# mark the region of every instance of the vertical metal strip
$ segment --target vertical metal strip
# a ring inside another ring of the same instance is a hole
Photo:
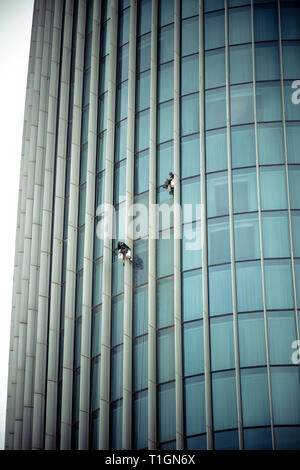
[[[30,260],[30,272],[29,283],[26,344],[25,369],[24,392],[23,427],[22,436],[22,449],[30,449],[32,442],[32,425],[33,403],[36,333],[37,327],[38,295],[38,289],[40,273],[40,260],[42,213],[46,144],[46,135],[48,116],[48,109],[51,55],[53,24],[53,4],[46,3],[44,39],[43,45],[39,108],[35,171],[32,222],[32,234]]]
[[[99,68],[100,46],[100,30],[101,4],[97,1],[93,1],[93,17],[90,84],[89,103],[87,171],[86,198],[85,232],[84,247],[83,295],[82,316],[81,354],[80,375],[80,398],[79,421],[79,449],[89,449],[90,415],[90,391],[91,349],[92,319],[92,296],[94,229],[96,169],[97,129],[98,97]]]
[[[157,417],[156,382],[156,229],[156,214],[155,210],[156,198],[156,121],[157,99],[157,28],[158,6],[157,0],[152,0],[151,48],[150,92],[150,141],[149,164],[149,249],[148,258],[149,262],[148,267],[148,363],[148,450],[155,450],[157,447]]]
[[[175,0],[174,11],[174,181],[175,185],[174,192],[174,204],[175,208],[174,213],[174,314],[175,358],[175,392],[176,414],[176,449],[181,450],[184,448],[183,411],[183,393],[182,370],[182,330],[181,307],[181,217],[180,204],[181,200],[180,181],[180,23],[181,19],[180,10],[180,0]]]
[[[230,95],[230,80],[229,57],[229,40],[228,21],[229,17],[228,10],[228,0],[225,0],[225,62],[226,84],[226,114],[227,136],[228,178],[229,217],[230,235],[231,270],[232,278],[232,291],[233,313],[234,346],[235,361],[236,383],[237,414],[238,424],[239,448],[243,450],[243,434],[242,411],[241,394],[240,371],[238,332],[237,305],[236,278],[235,263],[234,229],[233,208],[232,166],[231,161],[231,118]]]
[[[254,5],[252,0],[251,5],[252,51],[253,86],[254,106],[254,121],[255,141],[256,163],[257,189],[258,212],[259,228],[260,248],[262,283],[263,304],[264,316],[265,342],[268,388],[268,393],[270,408],[270,418],[272,441],[273,450],[274,448],[274,436],[273,415],[272,400],[271,383],[270,368],[268,332],[266,298],[265,278],[264,269],[264,255],[263,244],[262,223],[261,200],[260,175],[259,159],[258,140],[257,112],[256,97],[256,76],[255,53],[254,15]]]
[[[32,233],[32,224],[33,208],[36,153],[40,96],[40,91],[42,62],[45,13],[46,9],[45,0],[42,0],[40,4],[36,48],[34,77],[32,117],[30,132],[30,140],[28,166],[28,170],[25,209],[24,246],[22,271],[21,292],[19,310],[19,331],[17,369],[16,402],[14,449],[21,449],[22,445],[23,412],[24,398],[25,364],[27,324],[30,266],[30,260]]]
[[[73,377],[74,351],[76,284],[77,244],[78,208],[79,204],[79,182],[81,139],[82,105],[83,81],[85,28],[86,8],[86,0],[79,0],[78,7],[78,18],[76,44],[75,73],[74,82],[74,97],[72,131],[71,163],[70,174],[70,190],[68,224],[68,243],[66,277],[66,293],[65,312],[64,335],[63,367],[62,388],[62,407],[61,430],[61,450],[70,449],[71,445],[72,417]]]
[[[205,135],[205,90],[204,41],[204,0],[200,0],[199,5],[199,111],[200,133],[200,171],[201,193],[201,205],[202,209],[201,222],[202,252],[202,285],[203,307],[203,323],[204,345],[204,363],[205,385],[205,401],[206,421],[207,447],[208,451],[213,449],[213,427],[212,404],[212,390],[211,369],[210,346],[209,302],[208,281],[208,256],[207,237],[206,182],[206,158]]]
[[[14,421],[15,396],[16,374],[16,359],[17,353],[15,333],[18,315],[17,305],[20,292],[20,279],[22,267],[22,255],[20,248],[22,245],[22,236],[24,229],[23,218],[21,214],[22,200],[24,197],[26,185],[24,185],[25,179],[24,175],[27,170],[28,151],[27,153],[28,144],[27,137],[30,126],[32,97],[33,79],[34,60],[36,43],[36,29],[38,13],[38,3],[36,2],[33,10],[32,27],[29,56],[29,61],[27,79],[25,106],[25,112],[23,130],[21,159],[20,164],[20,176],[16,238],[14,268],[13,292],[10,337],[10,347],[7,392],[6,419],[5,442],[5,449],[13,449]]]
[[[134,200],[134,155],[135,133],[135,96],[136,74],[136,45],[137,23],[137,4],[136,0],[131,0],[130,5],[129,59],[128,94],[127,142],[126,169],[126,190],[125,213],[126,235],[126,244],[133,250],[133,235],[132,212],[132,207]],[[127,450],[132,448],[132,294],[132,263],[126,261],[124,268],[124,319],[123,342],[123,406],[122,411],[123,415],[122,424],[122,448]]]
[[[118,4],[117,0],[111,0],[110,37],[110,49],[108,79],[107,129],[106,151],[105,162],[105,199],[106,211],[104,219],[105,224],[108,229],[104,234],[103,251],[103,269],[102,292],[102,317],[101,340],[101,361],[100,384],[100,449],[104,450],[109,448],[110,387],[110,354],[111,312],[111,287],[112,265],[112,239],[113,213],[111,210],[113,203],[114,163],[115,112],[116,92],[117,41],[118,11]]]

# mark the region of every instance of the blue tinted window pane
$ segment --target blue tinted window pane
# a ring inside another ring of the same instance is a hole
[[[200,197],[200,177],[196,177],[190,178],[182,181],[181,186],[181,193],[182,215],[182,219],[184,223],[190,222],[194,220],[198,220],[201,218]]]
[[[79,270],[83,268],[84,260],[84,245],[85,231],[85,227],[83,226],[78,230],[77,245],[77,267],[76,265],[77,270]]]
[[[198,52],[199,44],[199,30],[198,17],[192,17],[194,18],[187,19],[183,21],[181,27],[182,27],[181,32],[182,37],[181,38],[181,55],[184,56],[192,54]]]
[[[261,269],[260,262],[245,262],[241,263],[236,263],[236,272],[237,294],[237,307],[239,312],[259,310],[263,308],[262,292],[262,288]]]
[[[239,449],[238,432],[239,431],[227,431],[225,432],[218,432],[214,434],[214,449],[217,450],[235,450]]]
[[[204,361],[203,338],[203,321],[197,321],[195,322],[191,322],[183,325],[183,372],[184,376],[188,376],[200,374],[204,373]]]
[[[292,228],[293,246],[294,256],[296,257],[300,257],[300,213],[296,211],[292,211],[291,215],[292,219]]]
[[[118,86],[117,89],[117,98],[116,117],[117,121],[119,121],[127,117],[128,109],[128,81],[127,81]]]
[[[135,288],[133,292],[133,336],[139,336],[147,333],[148,327],[148,292],[147,287],[143,287]]]
[[[194,133],[199,131],[199,97],[198,93],[186,96],[181,99],[181,135],[186,135]]]
[[[257,83],[256,88],[256,96],[257,116],[257,120],[261,122],[268,121],[280,121],[282,117],[281,98],[280,82],[271,82],[269,83]]]
[[[115,166],[115,179],[114,196],[114,200],[116,204],[117,204],[125,200],[126,192],[126,160],[123,160],[122,162],[116,165]]]
[[[188,136],[181,139],[181,177],[184,178],[195,175],[200,174],[200,148],[199,135],[191,135],[193,136]]]
[[[157,382],[161,383],[169,381],[174,380],[175,376],[174,361],[174,327],[159,330],[157,336]]]
[[[119,35],[118,40],[119,45],[125,44],[125,43],[129,41],[129,34],[130,14],[130,9],[127,9],[123,11],[119,17],[118,32]]]
[[[255,259],[261,258],[260,257],[259,226],[258,221],[258,214],[244,214],[242,215],[236,215],[234,218],[234,226],[235,234],[234,232],[235,246],[235,258],[237,261]]]
[[[214,429],[217,430],[235,428],[237,425],[236,391],[235,374],[234,372],[221,372],[219,373],[212,374],[212,388],[213,410]],[[229,439],[232,446],[233,444],[232,434]],[[215,446],[218,444],[215,440]],[[225,402],[227,406],[223,406]],[[217,434],[215,434],[216,439]]]
[[[286,309],[294,307],[292,286],[291,265],[289,260],[269,260],[265,262],[265,274],[266,296],[267,309]]]
[[[227,169],[228,162],[227,161],[227,133],[226,129],[220,129],[206,132],[206,168],[207,172],[212,172]]]
[[[283,312],[267,312],[268,323],[269,343],[270,365],[291,364],[291,344],[296,339],[295,316],[293,311],[287,311]]]
[[[205,53],[205,89],[217,87],[225,85],[225,48],[221,49],[213,50]]]
[[[123,292],[124,288],[124,269],[121,262],[117,259],[117,256],[114,256],[113,259],[112,272],[113,270],[112,283],[112,294],[115,295],[119,294],[119,293]]]
[[[152,1],[150,0],[141,0],[139,3],[139,9],[138,30],[138,35],[140,35],[144,34],[149,31],[151,31],[151,27],[152,5]]]
[[[276,4],[272,5],[263,5],[254,7],[254,41],[267,41],[274,40],[278,39],[278,20],[277,5]]]
[[[102,259],[94,263],[94,269],[93,288],[93,304],[94,306],[100,304],[102,300]]]
[[[99,408],[100,404],[100,357],[98,356],[92,360],[91,373],[91,410],[94,411],[95,409]]]
[[[288,427],[275,427],[275,441],[277,450],[300,450],[300,427],[294,426],[296,427]]]
[[[212,129],[226,126],[226,98],[225,89],[221,89],[213,90],[205,92],[205,121],[206,129]]]
[[[250,429],[244,429],[244,450],[272,450],[272,441],[271,428],[252,428]]]
[[[123,296],[118,296],[114,298],[113,297],[112,303],[111,320],[112,318],[111,335],[111,345],[112,347],[116,345],[121,344],[123,341],[123,303],[124,299]]]
[[[300,146],[300,123],[296,122],[294,123],[290,122],[286,123],[287,146],[287,153],[288,163],[300,163],[300,154],[299,150]]]
[[[228,177],[227,173],[222,173],[218,174],[207,175],[207,217],[215,217],[221,215],[226,215],[229,213],[228,202]]]
[[[118,50],[118,62],[117,66],[118,68],[117,79],[118,83],[128,79],[129,56],[129,44],[127,44]]]
[[[181,59],[181,94],[183,95],[195,92],[199,90],[199,71],[198,54],[190,56]],[[173,85],[173,76],[172,78],[172,87]]]
[[[187,1],[182,1],[181,4],[181,17],[184,18],[196,15],[198,14],[198,0],[191,0]]]
[[[257,426],[270,424],[270,410],[268,392],[268,385],[267,372],[266,368],[249,368],[251,369],[241,370],[242,407],[243,411],[243,426]]]
[[[161,143],[173,138],[173,101],[169,101],[163,104],[158,107],[157,118],[157,143]]]
[[[184,322],[202,317],[202,308],[203,310],[202,301],[202,270],[191,270],[193,271],[186,272],[182,274],[182,314]]]
[[[219,315],[228,313],[232,313],[232,291],[231,268],[229,264],[224,266],[220,266],[209,268],[209,288],[210,310],[210,315]]]
[[[261,200],[263,210],[283,209],[287,209],[286,188],[285,171],[284,167],[262,167],[260,170]]]
[[[124,120],[116,125],[115,130],[115,162],[122,160],[127,157],[126,156],[127,136],[127,120]]]
[[[122,391],[123,377],[123,345],[116,347],[111,350],[111,385],[110,389],[111,397],[111,401],[117,400],[122,397],[123,389]]]
[[[211,319],[210,324],[211,348],[211,367],[213,371],[217,370],[221,370],[234,368],[235,364],[234,357],[234,340],[233,321],[232,316],[225,316],[223,317],[218,317]]]
[[[173,273],[174,265],[174,255],[173,250],[174,252],[173,239],[173,230],[160,233],[160,237],[157,241],[157,277],[161,277],[169,275]]]
[[[208,220],[208,261],[209,265],[225,263],[230,261],[230,245],[229,222],[228,217],[217,218],[219,219]]]
[[[162,25],[168,24],[174,21],[174,1],[172,0],[161,0],[159,3],[159,26],[164,26]]]
[[[174,59],[174,27],[175,26],[171,25],[165,27],[161,29],[158,35],[158,63],[163,63]]]
[[[229,10],[229,44],[239,44],[244,43],[251,42],[251,10],[249,6],[244,8],[240,8]]]
[[[138,76],[136,82],[136,111],[139,111],[144,109],[150,106],[150,73],[151,72],[147,71]]]
[[[101,311],[102,307],[101,306],[93,310],[92,317],[92,348],[91,352],[92,356],[93,357],[101,353]]]
[[[190,223],[183,225],[182,236],[182,270],[192,269],[200,267],[202,264],[202,243],[201,228],[200,221],[196,222]]]
[[[133,286],[140,285],[146,283],[148,278],[148,240],[139,240],[134,242],[134,255],[133,278]]]
[[[206,422],[205,407],[205,384],[204,377],[202,376],[200,377],[195,377],[188,379],[184,380],[184,393],[185,429],[185,433],[187,436],[205,432],[206,430],[205,426]]]
[[[233,168],[243,167],[250,166],[255,166],[256,162],[255,143],[254,126],[243,126],[231,127],[231,143],[232,165]]]
[[[151,58],[151,37],[150,33],[149,33],[137,40],[137,49],[136,68],[137,73],[139,73],[146,70],[150,68]]]
[[[300,420],[300,406],[299,395],[300,391],[299,372],[299,367],[295,366],[288,367],[271,367],[271,376],[272,396],[273,404],[274,424],[280,425],[299,424]]]
[[[265,332],[263,311],[258,313],[242,314],[238,315],[238,330],[239,344],[240,366],[245,367],[257,366],[266,364],[266,351]]]
[[[173,277],[169,278],[165,278],[157,281],[156,292],[156,312],[157,318],[156,320],[157,324],[157,328],[163,328],[174,324],[174,282]]]
[[[145,149],[149,147],[149,110],[141,112],[137,115],[136,116],[136,123],[135,144],[135,151],[137,152]]]
[[[158,439],[160,442],[164,441],[168,441],[174,439],[176,433],[175,428],[175,386],[174,382],[158,387],[157,401],[158,413]]]
[[[267,43],[255,44],[255,72],[257,81],[264,80],[275,80],[280,78],[279,53],[278,47],[278,43],[271,42]]]
[[[147,388],[148,374],[148,335],[133,340],[133,384],[132,382],[133,387],[133,391],[141,390]]]
[[[233,209],[235,213],[249,212],[257,210],[257,186],[256,169],[238,170],[233,170]]]
[[[163,102],[169,100],[173,98],[174,88],[174,66],[173,62],[168,62],[168,63],[161,65],[158,69],[158,103]],[[150,91],[150,85],[149,88]]]
[[[224,0],[204,0],[204,10],[205,12],[212,11],[224,8]]]
[[[300,39],[300,10],[299,5],[293,5],[283,4],[280,9],[281,23],[281,29],[282,39]]]
[[[162,185],[165,181],[169,174],[169,172],[173,170],[173,160],[174,156],[173,147],[173,142],[168,142],[159,146],[157,150],[157,185]]]
[[[185,444],[185,448],[188,450],[206,450],[207,448],[206,434],[203,435],[195,436],[187,438],[186,437]]]
[[[252,81],[252,50],[251,45],[241,46],[232,46],[230,49],[230,83],[234,84]]]
[[[300,55],[300,42],[282,42],[283,64],[283,74],[284,78],[298,79],[300,76],[300,63],[299,59]]]
[[[299,185],[300,178],[300,167],[290,165],[289,168],[289,182],[290,200],[290,204],[292,209],[300,209],[300,183]]]
[[[213,49],[219,47],[224,47],[225,43],[225,29],[224,12],[220,11],[222,12],[208,13],[204,16],[205,43],[205,49]]]
[[[241,85],[231,86],[230,89],[231,116],[231,125],[247,123],[254,121],[254,115],[253,92],[253,88],[252,84],[250,85]]]
[[[264,212],[262,215],[262,226],[263,238],[264,258],[273,258],[290,257],[289,237],[289,233],[288,220],[287,212]]]
[[[100,417],[100,412],[99,410],[93,414],[92,419],[91,427],[92,445],[92,450],[99,450],[99,437]]]
[[[135,156],[135,164],[134,187],[134,193],[139,194],[145,191],[147,191],[149,182],[149,151],[145,151],[140,153]]]
[[[147,449],[148,421],[148,398],[147,391],[142,391],[142,392],[135,394],[133,398],[133,449]]]
[[[282,124],[258,124],[258,140],[259,160],[261,165],[284,163],[283,135],[282,134]]]
[[[110,437],[111,435],[110,449],[122,449],[122,412],[123,404],[122,400],[111,405],[111,424]]]
[[[300,105],[299,107],[300,99],[300,87],[299,89],[300,81],[298,80],[294,81],[284,81],[284,90],[285,110],[286,120],[300,120]]]

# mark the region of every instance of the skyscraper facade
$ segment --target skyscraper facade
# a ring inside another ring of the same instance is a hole
[[[237,0],[36,0],[33,15],[21,164],[10,348],[6,434],[6,449],[300,449],[300,375],[299,371],[300,249],[300,1]],[[125,251],[118,250],[118,242],[125,243]]]

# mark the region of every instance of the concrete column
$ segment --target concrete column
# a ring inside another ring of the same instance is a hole
[[[35,60],[35,70],[34,75],[32,116],[30,132],[30,141],[28,167],[28,174],[25,209],[24,247],[21,288],[19,316],[19,331],[17,369],[16,403],[14,449],[21,449],[22,445],[23,410],[24,396],[25,362],[26,345],[27,323],[27,315],[29,288],[30,261],[32,230],[33,202],[34,194],[34,184],[37,140],[40,94],[40,90],[42,63],[44,28],[45,13],[46,9],[45,0],[41,0],[39,14],[36,51]]]
[[[28,303],[25,369],[24,400],[22,442],[22,449],[31,449],[32,435],[33,394],[34,382],[35,352],[38,299],[38,291],[40,268],[41,218],[43,194],[45,158],[46,136],[48,113],[49,87],[50,73],[50,63],[52,43],[53,13],[53,5],[49,2],[46,7],[42,67],[41,74],[38,127],[35,171],[32,225],[32,235],[30,261],[30,271]]]
[[[57,132],[57,146],[53,225],[53,240],[48,241],[52,247],[51,274],[50,292],[45,294],[41,287],[40,301],[44,309],[49,308],[49,321],[41,317],[41,323],[38,327],[38,346],[42,355],[45,366],[42,365],[42,376],[40,376],[40,382],[36,382],[37,386],[35,397],[35,408],[33,446],[40,449],[43,444],[44,409],[46,406],[45,427],[45,449],[55,449],[56,445],[57,413],[57,402],[59,359],[59,337],[61,302],[61,284],[63,231],[65,196],[65,177],[67,142],[70,81],[70,72],[72,37],[73,11],[74,0],[67,0],[65,6],[63,41],[59,112]]]
[[[17,299],[20,292],[20,275],[22,268],[22,255],[20,248],[22,245],[22,235],[23,231],[21,226],[22,220],[21,214],[22,196],[24,197],[25,191],[24,182],[28,158],[26,139],[28,135],[28,128],[30,128],[31,107],[33,80],[33,74],[36,40],[36,28],[38,13],[37,4],[36,2],[33,13],[31,39],[26,92],[25,110],[20,168],[20,176],[17,221],[16,239],[14,269],[13,292],[10,337],[10,349],[8,375],[6,418],[5,445],[5,449],[13,449],[14,423],[15,392],[16,378],[16,366],[17,350],[15,342],[15,335],[17,320],[17,307],[18,303]]]
[[[181,24],[180,7],[180,0],[175,0],[174,23],[174,180],[175,184],[174,191],[174,203],[175,207],[174,216],[174,309],[175,363],[175,391],[176,413],[176,449],[181,450],[184,448],[183,411],[183,394],[182,371],[182,329],[181,306],[181,226],[181,211],[176,209],[180,207],[181,200],[180,181],[180,64],[181,60],[180,41],[180,28]]]
[[[208,285],[208,257],[207,236],[206,191],[206,159],[205,136],[205,78],[204,55],[204,1],[200,0],[199,5],[199,96],[199,101],[200,143],[200,175],[202,212],[201,219],[202,255],[202,285],[203,307],[203,323],[204,345],[204,362],[205,384],[205,398],[206,420],[207,450],[213,449],[213,428],[212,405],[212,392],[211,369],[210,346],[209,300]]]
[[[33,391],[31,416],[32,422],[32,438],[31,447],[34,449],[42,449],[43,445],[45,390],[45,380],[47,349],[46,350],[47,336],[49,295],[51,251],[52,220],[53,214],[53,197],[55,177],[54,174],[55,169],[57,116],[60,72],[62,22],[63,14],[63,2],[55,2],[54,8],[53,29],[48,106],[48,114],[45,157],[44,179],[41,214],[41,225],[40,266],[40,270],[38,290],[38,303],[36,325],[36,338],[34,343],[35,367],[32,373],[34,387]]]
[[[74,98],[72,132],[71,164],[70,175],[70,190],[68,224],[68,243],[66,277],[66,293],[65,312],[63,362],[61,422],[61,449],[69,450],[71,446],[72,416],[73,378],[74,348],[75,312],[75,303],[77,251],[78,200],[79,196],[79,184],[81,132],[82,110],[82,100],[83,78],[86,5],[86,0],[79,0],[76,45],[75,72],[74,85]]]
[[[111,323],[111,285],[112,263],[112,240],[110,235],[112,234],[113,218],[111,213],[107,211],[104,222],[108,228],[108,233],[104,233],[103,248],[103,269],[102,292],[102,317],[101,340],[101,362],[100,385],[100,408],[101,412],[100,427],[100,438],[99,449],[104,450],[109,448],[109,422],[110,400],[110,345]],[[116,72],[117,48],[118,0],[111,0],[110,37],[110,49],[108,79],[107,129],[105,167],[105,204],[109,205],[113,205],[114,161],[115,112],[116,92]]]
[[[156,213],[153,209],[156,202],[156,123],[157,101],[157,23],[158,9],[157,0],[152,0],[151,50],[150,90],[150,141],[149,164],[149,234],[148,295],[148,449],[153,450],[157,448],[157,427],[156,412],[157,408],[156,391],[156,234],[157,230],[156,217]]]
[[[86,203],[84,254],[83,291],[82,322],[80,380],[80,400],[79,423],[79,449],[89,449],[90,415],[90,368],[91,357],[92,305],[93,271],[93,259],[95,211],[96,160],[97,142],[97,123],[98,101],[99,66],[100,46],[100,30],[101,4],[94,1],[93,12],[92,46],[91,55],[91,71],[90,84],[89,107],[89,122],[87,168]]]
[[[226,113],[227,135],[227,150],[228,172],[228,189],[229,211],[230,241],[232,288],[233,320],[234,342],[235,365],[236,385],[237,413],[239,444],[239,448],[243,450],[243,433],[242,410],[241,395],[240,372],[239,350],[238,333],[237,304],[236,279],[235,262],[234,228],[233,209],[232,167],[231,160],[231,120],[230,97],[229,44],[228,19],[228,0],[225,0],[225,62],[226,84]]]
[[[126,244],[133,249],[132,212],[131,210],[134,200],[134,155],[135,133],[135,94],[136,72],[136,58],[137,4],[135,0],[131,0],[130,8],[129,57],[128,101],[127,136],[126,175],[126,190],[125,213],[126,235]],[[132,448],[132,366],[132,264],[126,260],[124,267],[124,319],[123,342],[123,406],[122,410],[123,414],[122,425],[122,448],[128,450]]]

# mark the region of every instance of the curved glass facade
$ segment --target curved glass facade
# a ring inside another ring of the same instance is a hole
[[[45,292],[37,287],[37,317],[34,324],[16,310],[10,364],[6,448],[125,449],[300,449],[299,313],[300,304],[300,106],[297,92],[300,78],[300,6],[298,1],[222,0],[87,0],[65,1],[61,28],[52,26],[52,42],[60,40],[60,74],[64,77],[65,88],[56,82],[58,103],[69,103],[66,118],[61,105],[57,106],[51,206],[52,227],[41,224],[41,236],[49,233],[49,264],[42,264],[43,244],[39,241],[41,275],[50,277]],[[21,412],[14,405],[25,383],[14,389],[16,360],[22,352],[21,334],[27,346],[23,368],[25,380],[33,372],[26,360],[33,348],[35,369],[43,372],[42,384],[36,374],[31,377],[35,385]],[[133,263],[118,261],[117,241],[124,241],[132,248]],[[36,0],[32,35],[47,13],[42,3]],[[169,193],[163,186],[171,171],[174,175],[174,193]],[[49,192],[45,182],[43,211],[47,213]],[[22,281],[22,255],[16,269],[16,277]],[[54,2],[54,25],[58,18],[59,1]],[[47,344],[43,356],[38,354],[39,342]],[[40,306],[45,295],[48,301],[45,311]],[[18,246],[22,253],[22,225]],[[25,211],[27,224],[35,223]],[[45,161],[41,158],[42,171],[47,172]],[[29,303],[22,290],[20,300]],[[33,410],[27,419],[26,406]],[[47,319],[43,330],[41,318]],[[158,217],[152,209],[156,203]]]

